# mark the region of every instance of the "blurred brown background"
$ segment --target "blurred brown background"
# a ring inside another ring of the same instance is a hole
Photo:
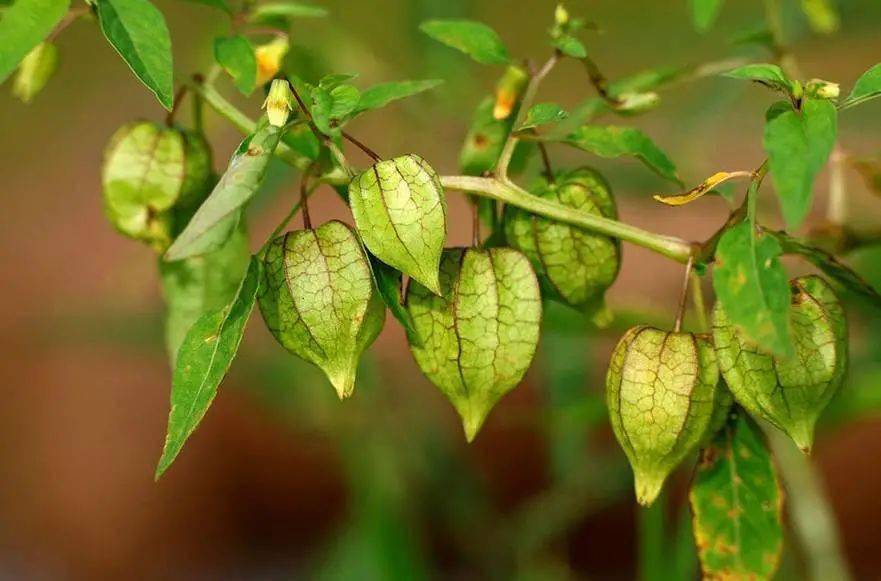
[[[539,356],[525,383],[500,402],[475,444],[466,447],[451,406],[416,370],[400,327],[391,319],[374,347],[353,400],[340,404],[319,374],[286,354],[269,336],[255,313],[238,359],[209,414],[169,473],[157,485],[151,476],[164,438],[170,377],[162,341],[162,305],[152,251],[117,235],[101,214],[99,176],[103,146],[116,127],[136,117],[159,119],[164,113],[102,38],[94,22],[82,21],[60,36],[61,66],[43,94],[27,107],[0,93],[0,401],[0,579],[205,579],[485,577],[495,564],[522,562],[519,572],[557,578],[631,579],[636,573],[635,517],[627,469],[602,420],[601,397],[606,360],[615,334],[592,335],[566,310],[551,309]],[[456,173],[456,159],[474,105],[493,88],[496,73],[422,37],[417,24],[430,17],[460,16],[483,20],[496,29],[516,56],[544,57],[553,1],[384,0],[367,2],[326,1],[331,17],[295,23],[292,37],[320,72],[359,72],[358,85],[405,78],[444,78],[444,86],[355,121],[350,130],[385,156],[417,151],[442,173]],[[857,304],[852,310],[854,366],[848,386],[865,405],[843,404],[820,438],[815,454],[842,529],[845,550],[859,579],[881,579],[881,424],[874,415],[881,379],[877,315]],[[641,126],[674,159],[687,183],[696,183],[717,170],[752,169],[760,163],[763,113],[774,97],[762,89],[723,79],[707,79],[663,92],[660,110],[639,118],[607,121]],[[730,47],[731,35],[761,21],[761,3],[731,0],[711,35],[693,33],[685,0],[570,1],[570,10],[600,24],[603,33],[590,37],[590,51],[611,79],[647,68],[758,54]],[[677,209],[658,207],[649,195],[673,190],[635,162],[599,160],[558,147],[552,149],[557,166],[587,162],[604,170],[618,193],[622,219],[652,230],[700,240],[712,233],[728,213],[719,197]],[[795,19],[793,49],[806,75],[842,82],[845,92],[861,72],[881,59],[881,4],[871,0],[841,0],[842,32],[829,37],[810,36]],[[642,312],[665,325],[672,319],[682,267],[628,245],[621,275],[609,294],[611,305],[625,313]],[[227,31],[223,15],[202,5],[158,0],[169,21],[179,78],[210,66],[212,37]],[[272,169],[269,192],[251,207],[252,246],[257,248],[296,195],[296,176],[279,164]],[[875,155],[881,143],[881,105],[876,101],[840,117],[840,141],[858,156]],[[539,99],[571,107],[593,93],[580,67],[565,62],[548,80]],[[878,223],[881,205],[852,172],[848,179],[852,215],[864,226]],[[220,168],[240,137],[209,110],[206,118]],[[468,210],[459,194],[450,194],[452,245],[468,242]],[[348,216],[330,190],[316,196],[313,220]],[[867,254],[859,263],[867,276],[881,281],[878,255]],[[668,509],[674,522],[688,475],[683,474]],[[825,175],[818,180],[817,216],[825,211]],[[235,100],[254,117],[261,100]],[[781,577],[800,578],[798,564],[784,567]]]

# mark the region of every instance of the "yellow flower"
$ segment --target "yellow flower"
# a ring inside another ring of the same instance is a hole
[[[257,84],[262,85],[271,80],[279,72],[283,59],[289,48],[289,44],[287,38],[279,37],[268,43],[257,47],[255,53],[258,67],[257,76]]]
[[[272,81],[269,93],[263,104],[263,108],[267,110],[267,116],[271,125],[278,127],[284,126],[287,122],[290,112],[293,110],[292,103],[294,97],[288,81],[284,79],[276,79]]]

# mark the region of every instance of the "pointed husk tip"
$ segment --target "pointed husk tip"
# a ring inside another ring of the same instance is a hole
[[[657,498],[663,486],[665,480],[665,476],[659,476],[655,474],[641,473],[636,472],[634,476],[636,497],[639,504],[645,507],[649,507]]]
[[[798,448],[806,455],[810,455],[814,441],[814,422],[804,421],[796,424],[791,427],[786,429],[786,432]]]

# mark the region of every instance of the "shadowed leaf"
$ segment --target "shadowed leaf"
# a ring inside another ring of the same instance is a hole
[[[217,38],[214,43],[214,53],[217,63],[232,77],[237,89],[245,95],[250,95],[255,88],[257,73],[257,62],[253,48],[247,38],[241,35]]]
[[[827,162],[835,143],[837,130],[837,116],[835,106],[825,99],[805,99],[800,113],[790,109],[775,115],[767,121],[764,134],[764,146],[769,158],[769,165],[771,177],[778,194],[782,212],[788,227],[792,229],[797,228],[811,209],[813,198],[813,188],[815,177]]]
[[[201,254],[217,248],[232,232],[239,218],[239,210],[255,195],[264,177],[270,159],[278,144],[281,129],[269,124],[264,114],[253,133],[243,141],[231,159],[227,169],[207,199],[199,208],[184,230],[174,241],[165,256],[166,260],[177,260]]]
[[[10,7],[3,10],[0,20],[0,76],[0,83],[4,82],[24,58],[47,37],[64,16],[69,6],[69,0],[16,0]]]
[[[256,257],[252,257],[246,273],[232,302],[224,308],[203,315],[189,330],[179,351],[172,384],[171,403],[166,442],[154,476],[158,480],[176,458],[186,441],[196,428],[210,406],[236,354],[256,299],[262,274],[262,262]]]
[[[771,351],[779,353],[791,353],[792,349],[789,337],[788,320],[790,293],[786,273],[779,261],[782,250],[778,241],[770,235],[756,236],[747,220],[728,229],[721,238],[716,251],[713,275],[713,286],[719,301],[733,324],[739,328],[752,340]]]
[[[622,156],[630,156],[638,158],[642,163],[662,177],[681,185],[682,183],[677,173],[676,167],[666,154],[643,132],[635,128],[612,126],[583,126],[566,138],[566,143],[599,156],[607,158],[614,158]]]
[[[771,456],[760,430],[744,412],[738,410],[703,453],[695,473],[689,496],[693,514],[694,534],[704,576],[710,579],[771,579],[778,567],[783,543],[782,526],[782,494]]]
[[[100,27],[105,37],[146,87],[152,91],[163,106],[170,111],[173,104],[173,67],[170,35],[162,13],[147,0],[97,0],[97,11]]]
[[[420,24],[420,30],[431,37],[470,56],[476,61],[482,64],[508,64],[511,60],[507,50],[496,32],[484,24],[479,22],[468,20],[431,20]]]

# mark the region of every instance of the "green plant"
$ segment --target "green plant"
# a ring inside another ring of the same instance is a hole
[[[467,440],[473,440],[496,401],[519,383],[531,363],[538,342],[543,299],[564,302],[603,326],[611,320],[602,297],[619,272],[621,242],[636,244],[686,266],[682,300],[673,330],[638,327],[627,334],[613,356],[607,383],[612,425],[634,468],[638,501],[650,505],[668,474],[702,449],[691,498],[705,575],[769,577],[776,570],[782,536],[780,490],[769,449],[751,416],[782,428],[802,449],[810,449],[814,423],[843,381],[847,349],[845,317],[831,285],[881,306],[880,294],[830,252],[828,236],[805,240],[763,226],[756,213],[760,188],[769,175],[788,230],[799,228],[812,208],[815,177],[827,163],[840,172],[841,156],[836,133],[839,114],[881,95],[881,63],[868,70],[843,100],[835,82],[802,79],[781,38],[775,1],[768,1],[769,29],[747,39],[769,50],[776,63],[710,63],[607,80],[582,39],[589,26],[559,5],[548,36],[550,57],[539,67],[514,58],[494,30],[471,20],[434,20],[423,23],[422,32],[488,66],[504,67],[493,95],[480,102],[460,155],[461,175],[441,175],[417,153],[384,159],[344,129],[349,120],[439,85],[435,80],[390,82],[359,90],[350,75],[331,73],[309,81],[282,65],[293,19],[325,15],[321,8],[293,3],[201,1],[230,15],[231,34],[216,38],[211,69],[184,82],[175,94],[170,38],[161,13],[147,0],[93,0],[72,8],[67,0],[16,0],[4,8],[0,22],[0,82],[17,70],[13,91],[30,102],[48,82],[58,56],[52,40],[78,18],[94,18],[108,41],[168,112],[165,125],[144,121],[123,126],[109,143],[102,177],[107,218],[124,234],[157,250],[168,309],[167,342],[174,371],[167,439],[155,476],[163,475],[204,416],[234,358],[256,302],[276,339],[288,350],[323,369],[341,399],[353,394],[358,359],[381,331],[387,308],[406,330],[417,364],[460,413]],[[688,191],[655,198],[671,207],[695,202],[729,180],[748,179],[747,193],[714,235],[699,243],[647,231],[618,220],[611,186],[592,168],[553,171],[548,146],[566,145],[603,158],[632,157],[681,190],[683,182],[673,161],[641,129],[597,123],[601,116],[633,117],[659,107],[659,92],[676,83],[718,74],[754,82],[781,96],[766,112],[763,143],[767,158],[756,170],[721,170]],[[300,198],[256,254],[248,252],[246,208],[262,183],[273,155],[301,171]],[[597,94],[569,112],[556,103],[535,102],[540,84],[563,58],[581,62]],[[211,151],[200,126],[205,104],[246,134],[220,178],[211,175]],[[475,209],[472,248],[446,249],[446,189],[468,193]],[[354,228],[334,221],[312,228],[307,200],[320,185],[331,185],[352,209]],[[264,114],[256,121],[230,104],[215,87],[224,72],[243,95],[265,90]],[[789,280],[779,259],[786,253],[804,258],[826,276]],[[804,12],[820,33],[838,25],[830,4],[803,2]],[[708,30],[722,6],[720,0],[692,0],[696,27]],[[716,298],[711,342],[698,278],[711,275]],[[681,331],[690,286],[698,321],[691,333]],[[350,143],[374,160],[369,168],[356,168],[345,155]],[[180,127],[177,108],[185,98],[195,104],[191,128]],[[524,189],[524,163],[540,159],[543,173]],[[839,220],[830,246],[857,245]],[[742,522],[761,532],[762,547],[730,527]],[[303,213],[304,228],[283,233],[298,211]]]

